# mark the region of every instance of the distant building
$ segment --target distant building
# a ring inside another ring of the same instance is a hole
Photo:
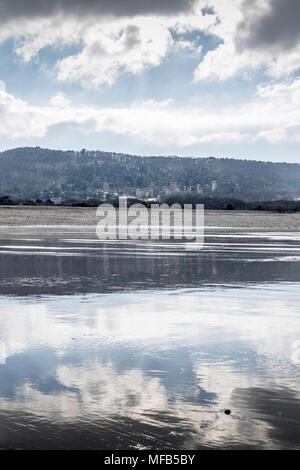
[[[217,188],[218,184],[216,180],[212,180],[212,191],[215,191]]]
[[[137,188],[136,191],[136,197],[140,199],[145,198],[153,197],[153,189],[151,188]]]
[[[109,185],[106,181],[103,185],[103,192],[105,193],[109,192]]]
[[[171,192],[179,192],[180,190],[180,189],[177,183],[170,183],[170,188]]]
[[[137,188],[136,191],[136,197],[139,199],[143,198],[145,195],[145,191],[143,189],[139,188]]]
[[[53,203],[56,204],[60,204],[62,201],[62,197],[54,197],[56,198],[52,198]]]

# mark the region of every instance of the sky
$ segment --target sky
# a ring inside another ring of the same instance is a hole
[[[136,0],[0,0],[0,150],[23,146],[38,146],[56,149],[89,149],[148,155],[211,156],[270,161],[300,162],[300,0],[153,0],[143,2]]]

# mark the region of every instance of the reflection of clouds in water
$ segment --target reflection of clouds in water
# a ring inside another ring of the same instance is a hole
[[[25,409],[32,413],[49,419],[76,420],[83,416],[88,417],[100,417],[119,414],[130,417],[152,410],[153,412],[166,410],[168,405],[167,398],[164,388],[156,378],[146,378],[140,370],[117,372],[111,364],[102,364],[98,362],[83,363],[78,366],[66,365],[58,366],[56,372],[57,378],[64,387],[56,394],[45,394],[35,388],[28,382],[18,390],[15,401],[1,400],[0,405],[2,409]]]
[[[192,292],[153,294],[149,293],[79,297],[42,298],[34,304],[12,299],[3,298],[0,302],[0,322],[1,340],[5,347],[7,357],[35,348],[45,347],[52,348],[58,354],[64,354],[68,349],[79,346],[88,349],[111,348],[121,344],[125,345],[129,343],[132,349],[141,347],[145,351],[153,352],[153,346],[159,350],[173,349],[183,344],[192,349],[212,345],[217,353],[222,344],[244,342],[244,346],[255,350],[257,354],[266,354],[282,360],[290,360],[292,341],[299,339],[300,332],[298,308],[299,296],[287,287],[279,290],[255,289],[235,289]],[[240,343],[236,349],[244,347]]]
[[[166,410],[168,406],[168,402],[166,392],[158,378],[145,378],[142,371],[133,369],[125,372],[119,372],[115,370],[112,364],[89,364],[83,364],[79,367],[71,366],[63,366],[58,368],[57,373],[58,378],[63,385],[74,388],[79,392],[78,398],[78,402],[83,404],[85,409],[94,409],[95,404],[104,410],[109,414],[119,414],[132,417],[138,414],[148,412],[155,412]]]
[[[151,293],[77,297],[42,298],[34,303],[28,303],[24,300],[0,298],[0,335],[4,348],[1,360],[7,364],[0,366],[1,374],[9,373],[16,359],[26,365],[30,355],[39,366],[35,377],[30,376],[25,368],[12,397],[3,394],[0,400],[0,410],[28,413],[53,423],[103,420],[118,416],[145,424],[165,426],[180,433],[182,429],[189,430],[192,447],[205,443],[210,446],[237,445],[242,441],[254,446],[259,441],[263,447],[269,448],[273,446],[269,438],[269,418],[265,416],[262,408],[253,413],[246,398],[250,389],[277,389],[284,386],[292,393],[300,392],[296,377],[300,370],[291,361],[291,343],[299,337],[298,297],[294,290],[286,286],[279,289],[236,289],[163,293]],[[184,369],[182,378],[172,368],[174,364],[189,368],[189,376]],[[56,388],[47,387],[45,379],[51,376],[57,383]],[[234,412],[229,418],[222,413],[225,408],[231,408]],[[146,358],[155,359],[156,370],[152,370]],[[180,362],[184,349],[188,359]],[[47,369],[51,355],[51,369]]]
[[[0,411],[25,413],[31,419],[35,416],[44,421],[61,426],[67,423],[93,422],[108,423],[118,417],[121,421],[128,418],[146,425],[160,426],[166,429],[170,436],[172,432],[179,435],[183,432],[191,448],[204,446],[215,447],[237,447],[243,443],[247,447],[254,447],[258,444],[265,448],[278,448],[277,439],[281,438],[277,429],[280,422],[280,416],[272,416],[272,404],[267,402],[268,388],[252,387],[246,377],[236,377],[234,382],[227,389],[228,379],[224,382],[230,369],[214,367],[201,369],[201,385],[208,386],[212,378],[218,383],[218,399],[216,404],[207,404],[203,407],[191,402],[186,402],[182,396],[172,403],[168,401],[167,392],[158,379],[146,377],[140,370],[117,372],[111,364],[103,364],[95,362],[73,366],[60,366],[57,370],[57,378],[66,388],[55,395],[42,393],[27,383],[20,389],[14,401],[0,399]],[[292,396],[293,400],[289,409],[290,414],[293,408],[299,411],[299,399],[292,390],[286,389],[286,394],[278,397],[278,406],[286,412],[285,400]],[[222,407],[229,404],[234,414],[229,417],[224,415]],[[269,382],[271,397],[277,394],[276,384]],[[270,434],[274,436],[273,443],[270,439]],[[255,398],[263,398],[256,403]],[[297,444],[297,436],[292,441]],[[292,424],[295,429],[295,416]],[[289,425],[284,426],[289,430]]]
[[[70,342],[72,331],[72,325],[62,323],[51,315],[51,307],[44,303],[30,304],[20,304],[15,301],[6,300],[6,304],[3,300],[0,305],[0,328],[2,341],[5,346],[5,351],[6,359],[10,356],[22,353],[32,348],[45,347],[51,347],[55,349],[63,346],[65,341]]]
[[[6,347],[5,342],[4,344],[1,340],[0,343],[0,364],[5,364],[7,355],[6,351]]]

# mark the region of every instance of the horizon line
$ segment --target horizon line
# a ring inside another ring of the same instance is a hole
[[[22,146],[18,147],[14,147],[5,149],[0,151],[0,155],[4,153],[16,150],[27,149],[36,149],[47,150],[55,152],[68,152],[81,153],[83,150],[87,152],[97,152],[118,155],[122,155],[131,157],[146,158],[166,158],[189,159],[201,159],[230,160],[247,162],[256,163],[273,164],[300,165],[300,163],[289,161],[282,161],[260,160],[246,158],[240,157],[226,157],[218,156],[218,157],[210,155],[211,156],[195,156],[191,155],[181,156],[174,154],[160,154],[152,155],[154,154],[145,155],[122,152],[111,151],[96,149],[89,149],[83,148],[79,150],[69,149],[64,150],[60,149],[46,147],[36,146]]]

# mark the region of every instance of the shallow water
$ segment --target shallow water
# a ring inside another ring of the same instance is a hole
[[[76,448],[129,449],[263,448],[267,449],[300,448],[300,264],[300,233],[295,226],[283,230],[282,216],[277,224],[275,215],[264,230],[257,231],[252,223],[237,225],[238,214],[218,214],[218,220],[207,229],[205,248],[186,251],[184,247],[170,243],[103,243],[96,239],[93,226],[82,226],[80,214],[77,225],[73,222],[50,227],[25,224],[0,226],[0,449]],[[226,408],[231,410],[229,417],[223,413]]]

